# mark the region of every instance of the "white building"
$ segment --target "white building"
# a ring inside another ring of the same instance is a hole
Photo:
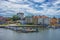
[[[50,18],[45,16],[42,16],[38,18],[38,24],[46,24],[46,25],[50,24]]]
[[[43,24],[43,18],[38,18],[38,24]]]
[[[28,24],[33,22],[33,20],[32,16],[26,16],[25,18],[25,22],[28,23]]]
[[[24,17],[24,13],[17,13],[17,15],[20,17],[21,21]]]
[[[48,24],[46,25],[50,24],[50,18],[45,18],[44,20],[44,24]]]
[[[23,20],[24,18],[24,13],[17,13],[17,15],[18,15],[20,19],[20,23],[23,24],[25,23],[25,20]]]

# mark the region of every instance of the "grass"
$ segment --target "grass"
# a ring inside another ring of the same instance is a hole
[[[31,25],[27,24],[23,25],[19,23],[19,24],[16,25],[21,26],[37,26],[35,25]]]
[[[19,23],[14,23],[18,26],[38,26],[36,25],[31,25],[27,24],[23,25]],[[1,24],[0,26],[8,26],[10,24]]]
[[[0,26],[7,26],[9,24],[0,24]]]

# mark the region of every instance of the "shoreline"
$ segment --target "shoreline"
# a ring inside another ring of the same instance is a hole
[[[38,28],[52,28],[56,29],[60,28],[60,27],[52,27],[51,25],[51,27],[40,25],[18,25],[14,24],[11,24],[7,25],[0,25],[0,28],[4,28],[13,27],[19,27],[17,28],[22,27],[27,27]]]
[[[2,28],[7,27],[43,27],[40,25],[23,25],[19,26],[0,26],[0,28],[4,27]]]

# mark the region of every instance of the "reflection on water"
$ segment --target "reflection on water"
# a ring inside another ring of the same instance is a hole
[[[40,29],[40,32],[36,33],[21,33],[17,32],[7,29],[0,28],[0,40],[60,40],[60,29]]]

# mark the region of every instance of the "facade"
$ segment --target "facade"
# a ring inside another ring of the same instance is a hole
[[[49,25],[50,23],[50,18],[45,18],[44,23],[45,24]]]
[[[59,25],[60,23],[60,19],[59,17],[57,22],[58,22]]]
[[[46,16],[35,16],[33,17],[34,21],[33,23],[36,24],[41,25],[46,24],[46,25],[50,24],[50,18]]]
[[[40,16],[38,19],[38,24],[43,25],[49,25],[50,23],[50,18],[46,16]]]
[[[2,24],[6,23],[6,18],[2,16],[0,16],[0,24]]]
[[[51,26],[56,26],[58,23],[58,19],[56,18],[51,18],[50,23]]]
[[[24,17],[24,13],[17,13],[17,14],[20,19],[20,23],[23,24],[25,23]]]
[[[38,23],[38,16],[33,16],[33,24],[37,25]]]
[[[60,27],[60,18],[54,18],[56,17],[52,18],[53,19],[55,19],[51,21],[54,21],[50,23],[52,23],[52,27]]]
[[[25,22],[28,24],[32,24],[30,23],[37,25],[49,25],[50,23],[50,18],[46,16],[26,16],[25,18]]]
[[[33,23],[33,19],[32,16],[27,16],[25,17],[25,21],[28,25],[29,24]]]
[[[22,21],[24,18],[24,13],[17,13],[17,14]]]

